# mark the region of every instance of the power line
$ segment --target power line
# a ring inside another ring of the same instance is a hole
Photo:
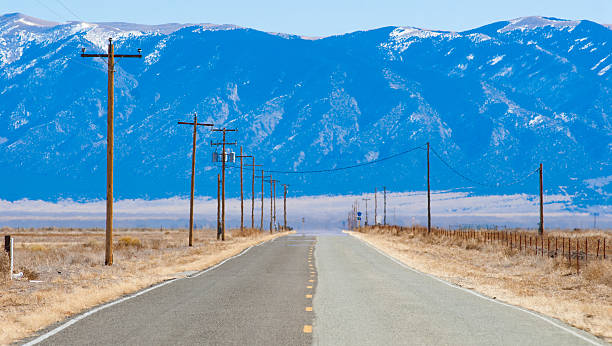
[[[57,18],[63,21],[64,21],[65,18],[59,14],[54,10],[48,6],[43,2],[40,0],[36,0],[40,5],[44,7],[49,11],[54,14]]]
[[[423,149],[423,145],[415,147],[409,149],[386,157],[379,159],[367,162],[336,168],[317,170],[293,171],[282,171],[272,170],[266,171],[271,173],[290,174],[300,174],[321,173],[339,171],[344,170],[361,167],[374,164],[395,158],[406,154],[419,149]]]
[[[385,161],[404,155],[419,149],[425,150],[424,145],[420,145],[389,156],[384,157],[376,160],[335,168],[316,170],[292,171],[272,170],[266,171],[271,173],[286,174],[301,174],[326,173],[340,171],[376,164]],[[455,168],[445,160],[442,157],[432,146],[431,149],[436,157],[452,172],[458,176],[474,184],[485,187],[496,188],[512,186],[523,182],[537,172],[539,168],[530,172],[525,176],[509,182],[505,183],[488,184],[475,180],[464,174]],[[240,168],[237,166],[226,166],[233,168]]]
[[[69,8],[60,0],[56,0],[56,2],[62,6],[62,7],[76,18],[82,20],[80,21],[84,22],[86,21],[79,16],[73,11]]]
[[[97,67],[92,65],[85,64],[80,62],[76,59],[72,58],[67,59],[68,62],[76,64],[93,69],[99,71],[106,73],[108,71],[101,67]],[[106,61],[106,59],[102,59],[105,61]]]
[[[508,187],[520,183],[524,181],[534,174],[539,171],[539,167],[525,176],[508,183],[498,183],[494,185],[483,183],[470,178],[463,174],[453,167],[441,157],[433,147],[431,149],[436,157],[448,168],[454,173],[459,176],[468,181],[481,186],[485,187],[498,188],[503,186]]]

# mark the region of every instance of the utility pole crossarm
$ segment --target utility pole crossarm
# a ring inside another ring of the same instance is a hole
[[[114,57],[119,58],[142,58],[142,55],[140,54],[115,54]]]
[[[79,56],[84,57],[107,57],[110,55],[106,54],[82,54]]]
[[[140,54],[114,54],[113,57],[118,58],[142,58],[142,55]],[[81,57],[107,57],[110,55],[106,54],[81,54]]]
[[[203,126],[214,126],[214,124],[208,123],[195,123],[195,125]],[[194,123],[192,122],[188,122],[178,121],[178,125],[179,124],[194,125]]]

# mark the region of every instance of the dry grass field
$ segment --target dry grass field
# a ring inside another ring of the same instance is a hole
[[[609,253],[607,261],[590,259],[587,263],[582,262],[579,274],[576,270],[574,256],[570,266],[567,256],[535,256],[533,251],[521,251],[511,249],[502,242],[485,242],[435,234],[427,235],[422,228],[368,227],[349,233],[367,242],[417,270],[434,275],[457,285],[478,291],[488,296],[560,319],[571,325],[587,331],[608,341],[612,341],[612,261]],[[612,240],[612,235],[608,232],[582,232],[555,231],[546,233],[551,237],[569,237],[574,239],[587,236],[594,238],[607,237],[608,245]]]
[[[114,235],[114,266],[104,266],[104,229],[68,229],[62,228],[26,229],[13,229],[3,228],[0,233],[14,235],[15,272],[23,272],[23,278],[9,281],[7,260],[4,250],[0,253],[0,282],[0,344],[7,344],[27,336],[49,325],[92,307],[165,280],[186,275],[184,272],[202,270],[238,253],[250,246],[288,233],[271,234],[254,230],[246,230],[245,234],[240,234],[239,230],[230,230],[225,242],[217,241],[213,230],[194,230],[194,247],[187,247],[188,231],[183,229],[117,229]]]

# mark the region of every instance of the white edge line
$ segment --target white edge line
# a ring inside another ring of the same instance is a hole
[[[489,297],[469,289],[459,286],[430,274],[418,270],[409,266],[390,255],[377,248],[365,240],[355,236],[352,236],[368,246],[389,259],[405,268],[422,275],[429,277],[446,285],[463,291],[489,301],[515,309],[529,314],[540,319],[581,339],[593,345],[607,345],[597,340],[597,342],[580,334],[573,330],[553,320],[538,313],[510,304]]]
[[[201,275],[220,266],[230,260],[240,256],[248,252],[251,248],[260,246],[268,242],[272,242],[280,237],[276,237],[272,239],[264,241],[258,244],[249,246],[249,247],[237,254],[225,260],[194,275],[181,278],[174,278],[155,285],[141,291],[108,303],[98,306],[76,317],[48,332],[22,345],[27,346],[35,345],[58,333],[81,320],[95,313],[112,306],[147,293],[153,290],[164,286],[175,281],[187,278],[193,278]]]
[[[146,293],[152,290],[166,285],[174,281],[179,280],[175,278],[158,284],[136,293],[105,304],[88,311],[87,312],[76,317],[58,327],[43,335],[27,343],[23,344],[25,346],[35,345],[56,334],[68,327],[89,316],[99,311],[112,306],[141,295]]]

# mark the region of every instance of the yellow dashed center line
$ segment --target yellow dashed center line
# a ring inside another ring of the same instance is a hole
[[[310,272],[310,277],[312,278],[314,277],[316,273],[314,270],[312,262],[313,260],[313,251],[314,247],[310,247],[310,248],[307,261],[308,261]],[[303,333],[307,333],[308,334],[312,333],[312,325],[304,325],[303,329]],[[312,306],[306,306],[304,311],[313,311],[313,310]],[[310,299],[312,299],[313,295],[311,294],[307,294],[306,293],[305,298]],[[306,288],[308,289],[312,289],[314,285],[307,285]],[[310,283],[315,282],[313,281],[315,280],[311,279],[309,281]]]

